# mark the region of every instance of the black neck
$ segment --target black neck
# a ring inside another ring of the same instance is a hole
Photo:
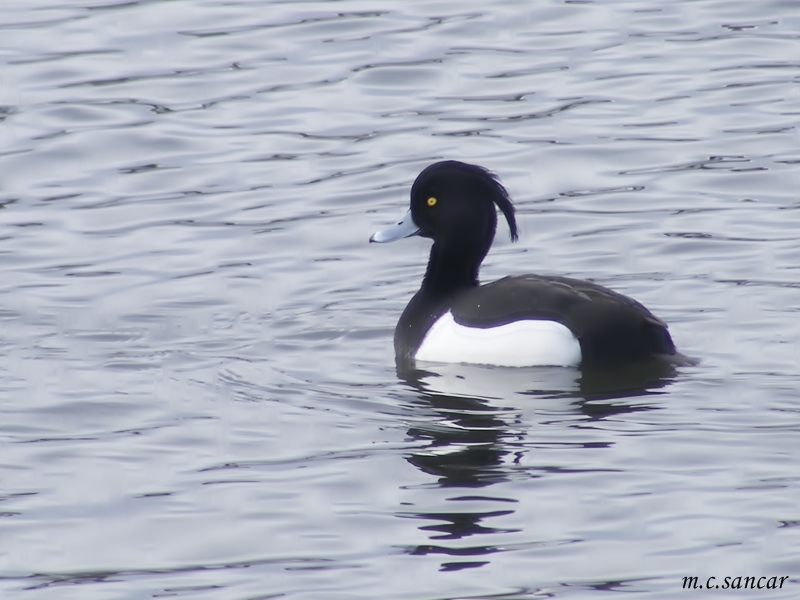
[[[421,291],[435,294],[450,295],[462,290],[478,286],[478,274],[481,263],[487,250],[477,249],[473,244],[462,243],[458,240],[450,240],[446,243],[439,241],[435,241],[431,250],[428,264]]]
[[[453,300],[459,293],[478,286],[478,273],[480,265],[491,243],[491,236],[485,245],[475,244],[473,236],[446,235],[435,239],[431,250],[427,269],[421,288],[409,303],[401,316],[395,331],[395,350],[398,364],[404,364],[412,359],[430,326],[443,314],[448,310]]]

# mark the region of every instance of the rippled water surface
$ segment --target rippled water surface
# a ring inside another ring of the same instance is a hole
[[[682,577],[789,576],[782,589],[729,591],[727,598],[800,598],[800,12],[794,0],[359,2],[2,0],[0,23],[0,590],[1,598],[79,600],[171,597],[222,599],[495,599],[724,596],[682,591]],[[594,280],[637,298],[666,320],[680,349],[702,361],[671,374],[608,380],[564,369],[525,370],[452,367],[398,376],[391,347],[394,323],[420,281],[430,243],[418,238],[386,247],[368,245],[368,236],[406,210],[409,186],[421,168],[442,157],[477,162],[497,172],[518,204],[522,240],[512,245],[503,229],[481,273],[484,281],[519,272],[557,273]]]

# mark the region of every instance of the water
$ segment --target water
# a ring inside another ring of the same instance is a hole
[[[800,593],[800,193],[800,17],[793,1],[559,2],[340,2],[5,0],[0,15],[0,588],[3,599],[277,598],[502,599],[624,597],[673,599],[682,594],[682,577],[791,576],[780,590],[706,593],[715,597],[795,599]],[[594,279],[640,300],[669,323],[678,347],[702,362],[666,375],[600,382],[566,369],[522,370],[451,367],[408,378],[394,372],[392,328],[423,274],[428,244],[418,239],[383,247],[367,244],[368,236],[406,210],[409,186],[420,169],[441,157],[473,161],[497,171],[517,202],[522,240],[512,245],[502,230],[481,274],[484,280],[527,271]]]

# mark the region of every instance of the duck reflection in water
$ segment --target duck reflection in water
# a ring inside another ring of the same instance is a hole
[[[572,432],[577,428],[597,428],[598,421],[623,414],[657,409],[649,400],[662,393],[676,377],[675,368],[663,363],[651,363],[610,371],[606,369],[597,371],[556,368],[510,369],[459,365],[433,365],[423,369],[398,369],[398,376],[417,394],[413,402],[425,414],[407,432],[412,439],[426,442],[424,448],[409,455],[406,460],[421,471],[436,478],[436,487],[452,489],[454,493],[446,498],[453,506],[445,511],[403,512],[400,516],[421,519],[429,523],[421,527],[432,543],[408,547],[407,552],[417,555],[439,554],[450,558],[441,563],[441,571],[480,567],[488,562],[493,553],[513,549],[514,545],[446,543],[486,534],[512,534],[522,531],[517,528],[494,527],[486,521],[514,514],[517,497],[503,497],[500,486],[489,492],[488,488],[515,478],[535,479],[551,474],[575,472],[574,465],[524,466],[525,454],[552,447],[601,450],[610,446],[612,442],[580,441],[566,434],[563,441],[554,442],[551,429],[543,442],[535,440],[535,428],[556,426]]]

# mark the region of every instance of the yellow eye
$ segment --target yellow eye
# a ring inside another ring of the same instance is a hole
[[[437,201],[438,200],[434,197],[431,197],[427,199],[427,205],[430,207],[432,207],[436,205]]]

